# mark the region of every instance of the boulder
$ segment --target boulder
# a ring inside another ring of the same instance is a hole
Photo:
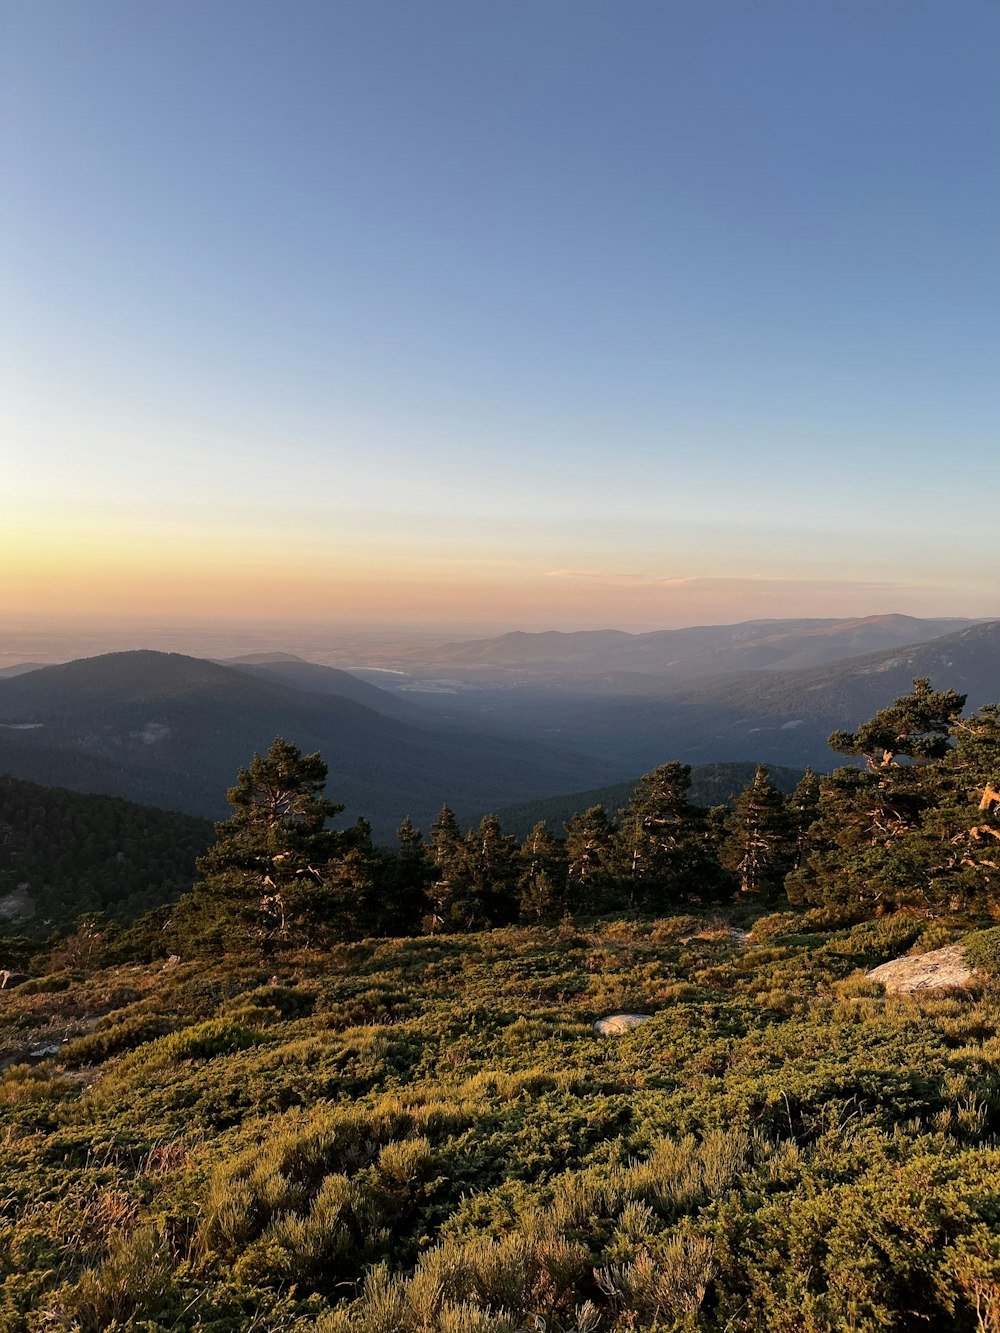
[[[59,1054],[61,1044],[57,1042],[50,1042],[48,1043],[40,1044],[30,1049],[27,1053],[27,1059],[28,1063],[37,1063],[51,1058]]]
[[[602,1018],[594,1022],[593,1027],[599,1034],[606,1036],[613,1036],[622,1035],[637,1026],[651,1020],[652,1015],[635,1013],[620,1013]]]
[[[967,988],[973,979],[973,972],[962,945],[952,945],[917,955],[908,955],[878,966],[867,973],[867,979],[882,983],[887,993],[909,994],[947,988]]]

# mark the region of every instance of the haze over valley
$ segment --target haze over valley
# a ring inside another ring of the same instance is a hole
[[[0,768],[20,778],[115,795],[217,819],[225,812],[224,791],[237,767],[281,734],[307,752],[321,750],[330,768],[330,784],[349,819],[365,815],[386,841],[406,814],[425,828],[446,801],[469,820],[491,810],[631,781],[669,759],[695,764],[764,762],[795,769],[830,769],[829,733],[856,725],[924,675],[965,692],[973,708],[1000,693],[1000,621],[923,620],[893,615],[838,621],[770,621],[654,632],[513,633],[487,640],[386,648],[385,640],[327,649],[329,657],[360,652],[365,663],[347,671],[280,651],[247,653],[221,662],[147,650],[113,653],[53,666],[12,665],[0,670]]]

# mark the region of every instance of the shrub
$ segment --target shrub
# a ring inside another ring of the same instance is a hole
[[[230,1015],[235,1017],[239,1012],[273,1010],[282,1021],[307,1016],[313,1012],[316,999],[315,993],[306,989],[276,985],[265,985],[242,993],[225,1002],[220,1006],[219,1015]]]
[[[102,1333],[108,1329],[125,1327],[136,1315],[155,1316],[171,1291],[172,1263],[168,1248],[160,1235],[149,1227],[126,1235],[112,1238],[107,1258],[98,1268],[85,1270],[76,1283],[61,1290],[43,1316],[47,1324],[77,1330],[81,1333]]]
[[[968,958],[973,967],[991,977],[1000,977],[1000,927],[994,927],[966,936],[961,942]]]
[[[58,993],[67,991],[71,985],[71,978],[64,976],[43,976],[45,977],[32,978],[20,984],[16,989],[18,996],[23,996],[46,993]]]
[[[645,1321],[667,1319],[673,1321],[696,1315],[701,1308],[709,1285],[716,1272],[712,1241],[685,1229],[670,1238],[655,1257],[643,1250],[631,1264],[606,1268],[597,1275],[599,1285],[620,1311]]]
[[[99,1023],[92,1032],[66,1044],[61,1051],[61,1061],[70,1068],[101,1063],[112,1056],[133,1050],[145,1043],[171,1033],[175,1027],[173,1021],[161,1015],[139,1014],[109,1023],[105,1020]]]
[[[77,1090],[76,1085],[71,1080],[53,1077],[51,1062],[46,1062],[38,1065],[18,1064],[10,1066],[0,1074],[0,1106],[14,1106],[55,1101],[74,1095]]]

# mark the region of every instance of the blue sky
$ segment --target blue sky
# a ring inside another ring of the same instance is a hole
[[[7,481],[0,504],[13,585],[0,592],[0,612],[224,613],[535,624],[670,624],[768,614],[998,614],[993,470],[997,436],[1000,11],[995,4],[843,3],[360,3],[17,0],[2,18],[3,173],[0,347],[8,369],[2,437]]]

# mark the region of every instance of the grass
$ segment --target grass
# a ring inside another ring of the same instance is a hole
[[[901,915],[854,927],[785,913],[756,923],[750,947],[698,918],[601,922],[406,940],[371,940],[272,960],[111,968],[2,995],[0,1021],[12,1057],[50,1034],[69,1039],[53,1062],[11,1065],[0,1076],[0,1138],[6,1167],[0,1205],[0,1333],[98,1329],[398,1333],[649,1330],[995,1329],[1000,1326],[1000,1030],[993,982],[961,995],[887,998],[863,978],[867,968],[916,946],[935,925]],[[623,1038],[598,1037],[593,1019],[626,1008],[654,1015]],[[961,937],[985,959],[998,947],[990,930]]]

